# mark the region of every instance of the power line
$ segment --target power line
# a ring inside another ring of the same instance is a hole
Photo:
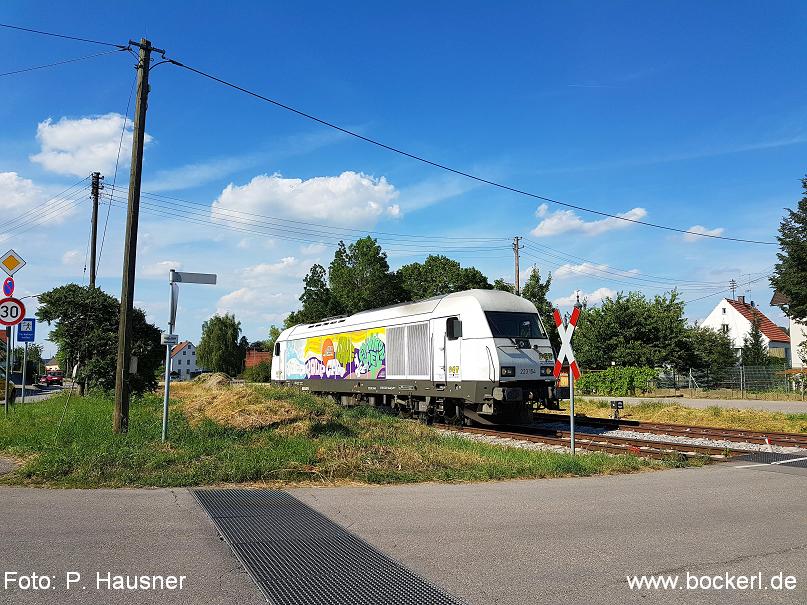
[[[404,239],[417,241],[428,240],[434,240],[454,242],[498,242],[509,241],[509,238],[499,237],[457,237],[394,233],[369,229],[360,229],[345,227],[336,227],[299,220],[282,218],[223,207],[216,207],[206,203],[151,193],[143,192],[142,197],[163,203],[170,201],[172,207],[204,208],[206,214],[218,215],[222,219],[239,219],[245,217],[255,217],[264,221],[255,221],[250,218],[246,219],[256,224],[268,225],[270,229],[281,229],[285,232],[299,233],[309,235],[323,235],[342,238],[353,237],[357,234],[364,234],[386,238]],[[295,226],[289,226],[282,223],[290,223]]]
[[[57,66],[94,58],[112,54],[119,52],[125,49],[117,49],[93,54],[42,65],[25,68],[20,69],[3,73],[0,73],[0,77],[18,74],[38,70]]]
[[[127,49],[129,45],[123,45],[80,37],[50,32],[6,24],[0,22],[0,27],[32,33],[49,36],[101,45],[110,46],[120,49]]]
[[[140,201],[144,211],[184,222],[190,222],[218,228],[225,228],[236,231],[273,238],[311,244],[336,245],[342,238],[334,234],[324,234],[325,238],[317,233],[309,234],[304,231],[292,231],[292,233],[300,233],[301,236],[287,235],[288,230],[276,227],[267,227],[258,222],[240,219],[236,217],[220,217],[215,220],[211,219],[208,213],[200,210],[186,210],[187,214],[180,214],[163,205],[151,202],[147,198]],[[499,246],[462,246],[455,243],[451,245],[435,246],[432,250],[455,251],[489,251],[505,249],[505,245]],[[404,242],[392,240],[391,244],[400,248],[411,248],[422,252],[430,245],[434,246],[432,242]],[[125,203],[125,199],[117,195],[110,198],[117,207],[122,207]],[[386,238],[377,238],[383,243]]]
[[[674,232],[707,238],[745,243],[765,245],[776,245],[776,242],[736,238],[719,235],[693,232],[689,230],[653,223],[593,209],[541,195],[478,176],[426,158],[371,138],[268,97],[173,59],[167,58],[163,55],[164,61],[231,88],[264,101],[308,119],[368,143],[398,154],[469,179],[528,197],[608,218]],[[124,50],[131,50],[130,46],[100,41],[0,23],[2,27],[39,34],[110,46]]]
[[[363,135],[258,93],[208,73],[172,59],[166,59],[169,63],[249,95],[353,137],[395,153],[464,177],[473,180],[521,195],[608,218],[665,230],[701,237],[745,243],[767,245],[776,245],[776,242],[735,238],[718,235],[692,232],[692,231],[630,218],[593,209],[547,197],[478,176],[423,157]]]
[[[687,304],[698,301],[731,291],[731,288],[727,288],[701,297],[685,301],[685,304]],[[762,280],[770,277],[770,273],[759,277],[753,280],[750,280],[741,285],[747,286]]]

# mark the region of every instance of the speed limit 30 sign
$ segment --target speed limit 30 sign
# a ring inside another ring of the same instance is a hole
[[[6,298],[0,299],[0,324],[6,326],[13,326],[21,322],[25,316],[25,306],[20,300],[10,297]]]

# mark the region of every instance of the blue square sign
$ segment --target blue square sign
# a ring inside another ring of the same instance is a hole
[[[18,325],[16,338],[17,342],[34,342],[35,338],[35,318],[24,318]]]

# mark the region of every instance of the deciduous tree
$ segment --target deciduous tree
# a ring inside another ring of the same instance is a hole
[[[40,305],[36,314],[39,320],[56,324],[49,334],[49,339],[59,347],[60,356],[78,364],[77,383],[108,390],[114,389],[115,381],[118,335],[118,321],[120,306],[118,300],[98,288],[83,287],[73,283],[49,291],[38,296]],[[130,387],[133,393],[141,393],[156,388],[156,372],[164,357],[164,349],[160,344],[160,329],[147,322],[143,310],[135,309],[132,324],[133,341],[132,346],[132,355],[138,357],[137,373],[131,376]]]
[[[223,315],[215,315],[203,323],[201,339],[197,348],[197,361],[200,366],[208,370],[222,372],[232,376],[238,375],[242,371],[245,351],[239,339],[241,331],[241,325],[231,313]]]
[[[485,276],[475,267],[463,268],[459,262],[442,255],[429,255],[423,263],[416,262],[402,266],[397,272],[398,278],[408,300],[420,300],[431,297],[471,289],[488,289],[492,287]]]

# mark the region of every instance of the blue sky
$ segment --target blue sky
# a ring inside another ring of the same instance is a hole
[[[144,5],[79,1],[62,6],[6,1],[0,14],[2,22],[114,42],[147,36],[172,57],[369,136],[457,168],[556,199],[657,223],[748,239],[773,240],[784,209],[799,200],[807,146],[807,49],[803,34],[807,5],[780,1],[765,8],[754,2],[400,3],[296,3],[242,2]],[[652,295],[678,285],[692,320],[705,318],[732,277],[739,282],[764,276],[775,262],[776,247],[709,240],[611,221],[475,183],[372,146],[167,64],[152,72],[143,189],[153,195],[141,215],[136,301],[161,328],[167,324],[167,268],[219,273],[219,285],[182,288],[178,333],[197,341],[202,321],[216,312],[234,311],[252,341],[296,306],[302,277],[313,262],[329,263],[335,241],[366,229],[397,235],[379,236],[394,267],[423,258],[425,250],[441,251],[494,277],[512,278],[512,236],[528,238],[521,262],[555,273],[551,297],[564,305],[577,289],[593,303],[617,291],[640,290]],[[0,206],[8,220],[27,212],[39,218],[5,229],[4,240],[29,262],[17,278],[17,295],[33,294],[70,281],[84,282],[90,203],[77,189],[53,202],[46,201],[94,170],[102,171],[110,192],[123,119],[134,76],[132,56],[115,53],[79,62],[0,78]],[[104,47],[0,29],[0,73],[106,51]],[[112,206],[101,260],[99,285],[117,297],[120,293],[124,209]],[[749,294],[779,324],[782,314],[767,307],[771,291],[764,278],[751,285]],[[129,157],[124,143],[115,196],[125,196]],[[285,229],[267,232],[268,218],[286,219]]]

